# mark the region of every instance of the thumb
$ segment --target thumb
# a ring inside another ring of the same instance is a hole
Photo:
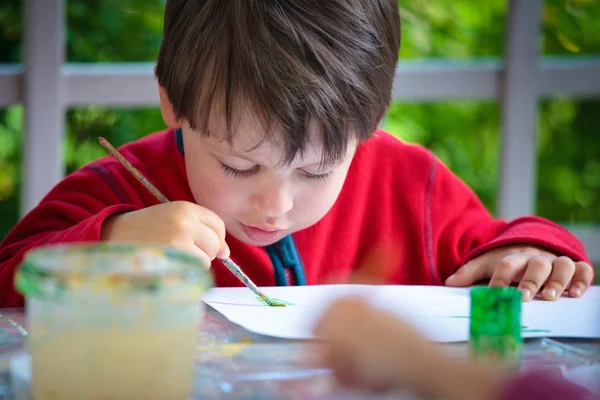
[[[471,286],[473,283],[486,278],[489,278],[485,260],[486,259],[477,258],[470,261],[461,267],[445,281],[445,286],[462,287]]]
[[[216,256],[220,259],[224,259],[229,258],[231,252],[226,242],[223,240],[221,244],[221,246]]]

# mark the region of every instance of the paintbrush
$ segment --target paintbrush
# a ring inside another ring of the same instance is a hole
[[[99,136],[99,141],[102,146],[122,164],[124,168],[128,171],[147,189],[162,203],[168,203],[169,201],[162,193],[137,170],[124,156],[105,139]],[[263,300],[268,306],[286,307],[286,303],[272,298],[263,293],[238,266],[229,258],[224,259],[220,258],[218,259],[243,283],[253,292]]]

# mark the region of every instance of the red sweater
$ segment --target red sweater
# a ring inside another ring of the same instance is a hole
[[[494,220],[473,192],[428,151],[420,146],[406,144],[380,130],[357,151],[341,193],[329,213],[316,224],[293,235],[305,269],[307,285],[345,281],[375,246],[395,254],[388,259],[386,282],[392,284],[440,285],[466,261],[490,249],[517,243],[542,246],[578,261],[587,259],[582,244],[562,227],[537,217],[526,217],[510,222]],[[109,216],[158,204],[157,200],[112,157],[104,157],[65,177],[0,243],[0,307],[23,306],[23,299],[13,288],[14,274],[26,251],[42,244],[90,241],[99,241],[102,222]],[[155,133],[122,147],[120,152],[170,200],[194,201],[187,182],[183,155],[178,151],[172,130]],[[244,270],[257,285],[274,286],[273,267],[264,248],[249,246],[228,235],[227,242],[231,250],[231,258],[241,264]],[[218,261],[213,261],[211,269],[217,286],[241,286],[240,282]]]

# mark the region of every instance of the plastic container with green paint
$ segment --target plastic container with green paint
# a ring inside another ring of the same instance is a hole
[[[471,290],[471,310],[469,347],[471,356],[478,360],[483,360],[510,369],[517,369],[520,365],[522,351],[521,320],[522,293],[514,287],[497,288],[487,287],[476,287]]]

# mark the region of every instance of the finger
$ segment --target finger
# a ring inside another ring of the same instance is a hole
[[[329,306],[325,310],[318,319],[313,330],[316,336],[329,340],[335,335],[340,325],[344,325],[348,307],[353,306],[352,299],[342,298],[335,301]]]
[[[526,253],[514,253],[501,258],[493,267],[493,272],[489,284],[492,287],[503,287],[510,286],[517,276],[524,271],[528,261],[531,256]]]
[[[211,260],[204,252],[200,251],[199,250],[197,257],[199,257],[201,260],[202,264],[206,269],[210,269],[211,265]]]
[[[524,267],[525,268],[525,272],[518,286],[523,294],[523,301],[530,301],[538,292],[541,287],[551,274],[552,270],[552,263],[549,258],[541,256],[536,256],[529,259]]]
[[[456,273],[452,275],[445,281],[445,286],[464,287],[469,286],[478,281],[490,277],[492,272],[487,257],[477,257],[459,268]]]
[[[355,363],[351,354],[353,349],[342,345],[334,344],[330,348],[328,354],[329,364],[333,372],[334,378],[338,383],[349,388],[359,387],[358,376]]]
[[[226,230],[224,222],[217,214],[207,209],[203,209],[203,212],[200,218],[200,222],[204,225],[208,227],[213,230],[219,239],[219,250],[214,254],[220,258],[227,258],[230,254],[230,250],[228,246],[225,241],[226,235]]]
[[[187,245],[176,245],[176,247],[182,250],[199,259],[200,264],[207,269],[209,269],[211,265],[211,261],[209,257],[199,248],[192,242],[188,242]]]
[[[324,328],[321,332],[322,338],[326,340],[326,344],[322,350],[322,360],[324,364],[332,370],[334,379],[341,385],[351,388],[356,388],[371,389],[372,384],[368,380],[369,375],[365,366],[368,361],[359,349],[364,345],[364,335],[357,334],[353,328],[357,326],[358,321],[349,321],[348,316],[337,319],[333,316],[330,316],[333,318],[325,320]]]
[[[230,249],[225,241],[221,241],[221,246],[217,254],[217,257],[220,258],[224,259],[229,257],[231,253]]]
[[[221,240],[213,230],[209,227],[205,225],[199,224],[196,228],[192,238],[194,244],[206,254],[210,260],[214,259],[221,248]]]
[[[549,278],[544,285],[544,288],[542,292],[542,298],[546,300],[555,300],[561,296],[572,278],[576,269],[575,264],[570,258],[562,256],[556,259],[552,263],[552,271]]]
[[[592,266],[585,262],[575,262],[575,271],[572,278],[569,289],[569,297],[581,297],[587,290],[591,284],[594,275]]]
[[[211,260],[205,253],[205,252],[198,247],[188,235],[183,237],[175,238],[170,238],[170,240],[162,243],[174,248],[184,251],[192,256],[198,258],[200,263],[206,268],[209,269],[211,265]]]
[[[375,311],[367,300],[359,296],[351,296],[338,299],[322,314],[315,329],[315,333],[320,336],[329,336],[330,340],[334,336],[339,336],[348,335],[347,328],[360,325],[369,315]],[[355,333],[357,329],[352,329],[351,332]]]

